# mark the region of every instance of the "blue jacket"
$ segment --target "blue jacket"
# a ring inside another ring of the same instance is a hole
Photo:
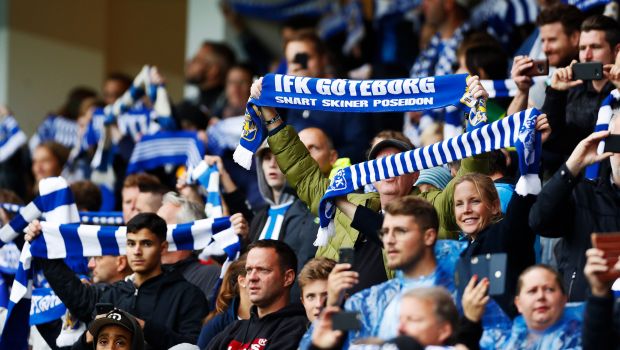
[[[518,349],[527,350],[551,350],[555,349],[570,350],[582,349],[582,327],[584,312],[584,303],[571,303],[566,305],[563,315],[557,323],[546,330],[542,332],[535,332],[528,329],[522,316],[515,318],[509,337],[506,343],[495,343],[493,347],[481,347],[481,349],[503,349],[514,350]]]
[[[343,349],[347,349],[351,341],[355,339],[369,337],[378,335],[383,318],[385,309],[394,298],[399,296],[401,291],[407,282],[400,271],[395,278],[363,290],[350,297],[345,304],[345,309],[349,311],[356,311],[360,312],[360,318],[362,326],[360,331],[348,333],[348,337],[345,342]],[[437,263],[434,285],[438,286],[442,286],[455,295],[454,278],[454,267],[461,251],[465,248],[466,243],[452,240],[438,240],[435,246],[435,252]],[[309,349],[311,342],[311,336],[313,328],[312,325],[305,334],[300,342],[300,349]]]

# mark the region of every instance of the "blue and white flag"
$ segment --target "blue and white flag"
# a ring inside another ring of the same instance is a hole
[[[377,112],[416,111],[439,108],[459,104],[462,97],[466,96],[466,74],[419,78],[370,80],[324,79],[275,74],[268,74],[263,79],[260,99],[250,99],[246,108],[246,115],[239,146],[233,155],[233,159],[244,168],[250,169],[252,156],[267,136],[266,129],[255,106],[267,106],[279,108],[307,109],[340,112]]]
[[[320,202],[319,207],[320,228],[315,242],[315,246],[325,246],[334,233],[334,225],[333,220],[336,208],[333,202],[334,198],[353,192],[367,184],[437,166],[460,159],[502,148],[514,146],[526,118],[533,118],[540,114],[537,109],[528,109],[461,135],[432,145],[357,164],[338,171]],[[527,127],[532,127],[528,123]]]
[[[594,132],[608,130],[610,121],[613,115],[612,104],[618,103],[620,100],[620,92],[618,89],[614,89],[609,96],[604,99],[598,112],[598,115]],[[592,180],[598,178],[599,174],[600,163],[594,163],[586,168],[585,173],[585,177]],[[600,154],[604,153],[605,141],[604,139],[599,142],[597,149],[597,153]]]
[[[196,168],[189,172],[188,182],[191,184],[196,183],[200,184],[207,192],[206,198],[205,213],[208,218],[217,218],[223,216],[223,211],[219,188],[220,188],[220,174],[215,163],[209,167],[203,159]]]
[[[127,174],[130,174],[170,164],[175,165],[185,165],[189,167],[196,167],[200,162],[204,155],[204,146],[201,140],[198,140],[196,132],[178,131],[161,131],[156,134],[144,136],[135,146],[127,168]]]
[[[329,1],[323,0],[281,0],[275,1],[253,0],[226,0],[225,3],[233,9],[237,13],[244,16],[252,17],[264,20],[277,21],[284,21],[291,18],[300,16],[309,17],[318,17],[328,10]]]
[[[16,151],[26,143],[27,138],[24,132],[20,129],[19,125],[14,117],[9,115],[10,116],[0,117],[0,163],[5,161],[15,154]]]
[[[70,190],[65,180],[61,177],[51,177],[39,181],[39,196],[25,207],[7,224],[0,231],[0,237],[4,243],[6,238],[12,239],[24,229],[28,223],[42,215],[48,223],[55,222],[59,224],[64,223],[79,222],[79,215]],[[28,324],[31,305],[30,301],[33,291],[33,282],[32,257],[29,242],[25,242],[20,255],[18,268],[16,272],[10,295],[6,322],[0,338],[0,349],[25,349],[27,345]],[[56,309],[46,309],[45,313],[49,311]]]
[[[39,186],[40,194],[34,200],[24,207],[20,209],[18,214],[7,224],[0,229],[0,246],[12,241],[26,228],[29,223],[38,218],[42,217],[46,220],[70,222],[79,222],[79,215],[74,200],[73,195],[66,182],[62,177],[50,177],[40,181]]]

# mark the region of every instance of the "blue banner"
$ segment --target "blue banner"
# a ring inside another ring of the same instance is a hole
[[[263,78],[261,95],[259,100],[255,100],[256,105],[282,108],[307,109],[340,112],[362,112],[413,111],[439,108],[451,105],[457,104],[466,91],[466,74],[420,78],[371,80],[324,79],[275,74],[268,74]]]

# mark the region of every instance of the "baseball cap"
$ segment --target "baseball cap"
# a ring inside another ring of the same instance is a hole
[[[90,325],[88,329],[96,340],[99,334],[99,333],[104,327],[112,325],[118,326],[126,329],[131,332],[134,338],[132,342],[133,344],[144,343],[143,336],[139,324],[133,316],[119,309],[114,309],[106,314],[105,316],[94,320]]]
[[[368,157],[369,161],[375,159],[378,153],[384,149],[389,148],[397,148],[400,152],[409,151],[413,149],[412,145],[400,140],[392,139],[386,139],[379,142],[373,146],[369,153]]]

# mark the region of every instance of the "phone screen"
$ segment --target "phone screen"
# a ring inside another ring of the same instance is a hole
[[[354,249],[352,248],[341,248],[339,251],[339,263],[343,264],[345,263],[353,265],[354,261]]]
[[[307,69],[308,65],[308,59],[309,57],[307,53],[297,53],[294,57],[293,62],[298,64],[300,65],[302,69]]]

